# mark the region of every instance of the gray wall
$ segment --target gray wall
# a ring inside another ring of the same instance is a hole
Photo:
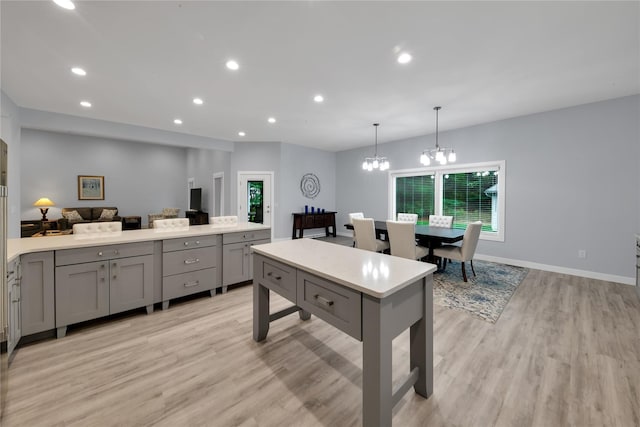
[[[194,178],[194,186],[202,188],[202,210],[208,212],[212,217],[213,189],[213,174],[222,172],[224,175],[224,215],[230,215],[231,204],[230,203],[230,197],[231,153],[219,150],[197,149],[187,149],[187,178]]]
[[[187,193],[186,152],[185,148],[58,133],[26,129],[22,129],[21,142],[21,219],[36,219],[40,217],[39,209],[32,206],[39,197],[48,197],[56,203],[56,207],[49,209],[48,219],[59,219],[61,207],[90,206],[117,206],[121,216],[130,215],[142,216],[143,224],[147,224],[147,214],[160,212],[163,207],[179,207],[182,214],[187,207]],[[105,200],[78,201],[77,175],[104,175],[105,187]]]
[[[455,147],[459,164],[499,160],[506,160],[506,205],[504,242],[481,241],[477,250],[482,255],[571,270],[592,272],[610,276],[614,279],[635,277],[634,233],[640,231],[640,194],[638,189],[640,162],[640,95],[558,110],[440,133],[439,141],[442,146]],[[371,153],[372,147],[337,153],[336,203],[341,224],[345,223],[349,212],[364,211],[367,216],[387,218],[388,175],[384,173],[369,173],[360,169],[363,158]],[[434,135],[380,144],[378,153],[389,156],[392,170],[420,167],[418,157],[422,150],[434,146]],[[587,259],[578,259],[578,249],[587,250]],[[446,124],[446,108],[440,113],[440,125]]]
[[[328,211],[335,209],[336,152],[330,152],[289,144],[282,144],[281,159],[281,187],[283,194],[281,199],[279,221],[281,233],[277,236],[290,237],[292,229],[292,212],[303,212],[305,205],[323,208]],[[305,173],[312,173],[316,175],[320,183],[320,192],[316,198],[312,199],[306,198],[300,190],[300,183],[302,178]],[[324,229],[305,231],[305,235],[324,233]]]

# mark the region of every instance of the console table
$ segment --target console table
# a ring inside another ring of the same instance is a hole
[[[348,247],[311,239],[299,239],[254,246],[253,319],[253,339],[258,342],[266,340],[270,322],[297,312],[302,320],[308,320],[312,314],[362,342],[363,359],[362,378],[362,425],[369,427],[392,426],[392,408],[411,387],[420,395],[428,398],[433,392],[433,274],[435,265]],[[410,371],[408,377],[394,392],[392,388],[392,340],[410,327]],[[295,304],[274,314],[269,312],[269,291],[273,291]]]
[[[304,213],[293,213],[293,224],[292,239],[303,238],[303,229],[324,228],[327,238],[330,234],[329,227],[332,227],[332,233],[333,237],[336,237],[336,227],[335,216],[336,212],[332,211],[326,211],[328,212]],[[297,236],[296,230],[299,230],[299,235]]]

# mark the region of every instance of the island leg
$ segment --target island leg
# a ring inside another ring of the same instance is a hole
[[[269,312],[269,289],[261,285],[257,281],[253,281],[253,339],[258,342],[262,341],[266,338],[269,328],[270,317]]]
[[[410,371],[417,367],[419,374],[416,382],[414,385],[414,391],[418,394],[426,398],[430,397],[433,393],[433,275],[430,274],[423,279],[424,293],[423,301],[424,301],[422,317],[410,327]]]

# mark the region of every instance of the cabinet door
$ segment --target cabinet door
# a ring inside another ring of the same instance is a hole
[[[55,328],[54,293],[54,260],[53,251],[23,255],[21,259],[22,268],[21,295],[22,334],[26,336]]]
[[[223,286],[225,286],[249,280],[249,243],[239,242],[241,243],[236,243],[223,245],[223,269],[222,273],[223,279]]]
[[[110,313],[112,314],[153,304],[153,255],[147,255],[135,257],[111,260],[109,264],[110,286],[109,291]]]
[[[84,321],[109,315],[109,265],[107,261],[80,264],[56,267],[55,306],[55,323],[57,328]]]

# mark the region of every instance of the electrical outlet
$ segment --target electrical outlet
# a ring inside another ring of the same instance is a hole
[[[582,249],[578,251],[578,258],[580,258],[585,259],[587,256],[586,250]]]

